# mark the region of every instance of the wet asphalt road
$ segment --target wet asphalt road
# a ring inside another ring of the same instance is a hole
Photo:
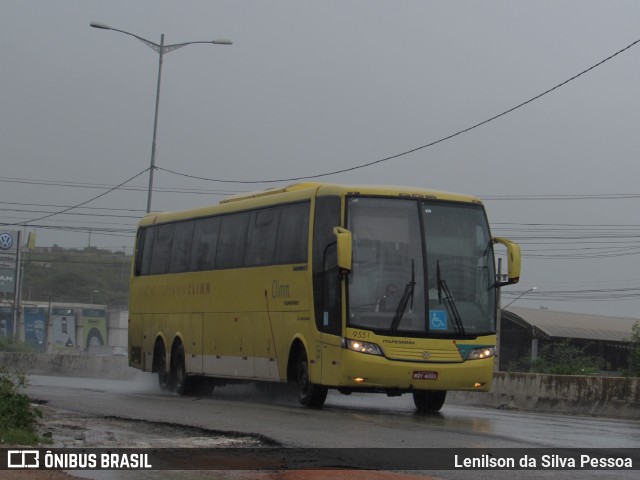
[[[59,377],[30,376],[30,397],[47,402],[48,406],[99,416],[112,416],[196,426],[218,431],[252,433],[265,436],[283,445],[293,447],[442,447],[467,448],[640,448],[640,421],[634,421],[497,410],[446,404],[440,414],[427,416],[415,415],[410,395],[392,398],[381,395],[355,395],[347,396],[331,393],[323,410],[312,410],[300,406],[281,388],[275,396],[251,385],[222,387],[208,397],[183,397],[160,391],[152,374],[141,374],[137,379],[130,381],[101,380]],[[437,471],[439,477],[484,479],[495,478],[639,478],[636,472],[546,471],[491,472],[451,471]]]

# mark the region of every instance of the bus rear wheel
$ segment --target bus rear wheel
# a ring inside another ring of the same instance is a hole
[[[172,390],[181,395],[185,395],[189,393],[190,384],[190,380],[186,373],[184,347],[181,344],[177,346],[172,354],[171,361],[170,384]]]
[[[303,350],[298,359],[296,367],[296,377],[298,392],[298,400],[302,405],[313,408],[321,408],[323,405],[326,399],[328,391],[327,387],[311,383],[309,374],[308,359],[306,353]]]
[[[445,401],[447,392],[434,390],[432,391],[424,391],[422,390],[413,392],[414,403],[418,413],[434,413],[439,411],[442,407]]]
[[[157,362],[157,367],[158,379],[159,385],[162,390],[166,390],[170,388],[170,376],[167,370],[166,365],[166,351],[163,344],[157,350],[158,359]]]

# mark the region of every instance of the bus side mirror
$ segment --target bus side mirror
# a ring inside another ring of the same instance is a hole
[[[352,268],[352,235],[350,231],[341,227],[334,227],[333,232],[337,240],[337,256],[338,266],[341,273],[349,273]]]
[[[506,282],[499,282],[499,286],[509,285],[518,283],[521,270],[521,253],[520,246],[516,243],[505,238],[495,237],[492,240],[494,244],[498,243],[505,246],[507,250],[507,263],[508,267],[507,280]]]

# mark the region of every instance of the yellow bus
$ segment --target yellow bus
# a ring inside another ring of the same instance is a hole
[[[306,183],[227,198],[216,205],[186,211],[148,214],[139,223],[130,287],[129,362],[133,368],[158,373],[161,385],[183,394],[235,382],[254,381],[292,382],[302,405],[318,408],[324,404],[329,388],[343,393],[378,392],[393,396],[411,392],[418,412],[439,411],[449,390],[487,391],[491,386],[496,340],[498,291],[502,285],[517,282],[520,274],[520,248],[506,239],[491,237],[484,207],[478,198],[417,188]],[[506,281],[497,278],[493,247],[497,242],[506,246],[508,272]]]

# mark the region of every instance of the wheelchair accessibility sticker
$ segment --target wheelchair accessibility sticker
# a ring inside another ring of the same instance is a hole
[[[429,310],[429,330],[448,330],[447,314],[447,310]]]

